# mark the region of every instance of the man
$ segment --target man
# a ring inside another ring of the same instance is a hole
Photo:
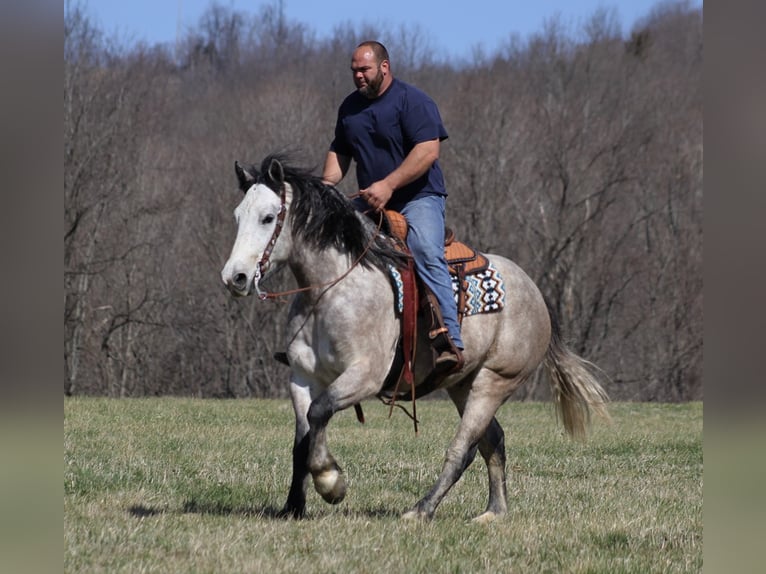
[[[438,161],[441,141],[448,137],[435,102],[421,90],[394,78],[386,48],[375,40],[360,43],[352,54],[351,68],[356,89],[339,106],[335,135],[326,158],[323,173],[323,181],[337,185],[347,173],[352,159],[356,161],[356,174],[360,190],[356,205],[361,210],[390,208],[404,215],[409,227],[407,242],[419,277],[435,296],[451,341],[437,349],[436,371],[447,372],[462,366],[462,342],[450,277],[444,253],[446,187]]]

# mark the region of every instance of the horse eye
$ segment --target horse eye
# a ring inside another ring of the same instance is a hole
[[[270,214],[267,214],[262,220],[262,224],[265,225],[270,224],[275,219],[274,215]]]

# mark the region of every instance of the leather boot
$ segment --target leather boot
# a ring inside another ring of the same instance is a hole
[[[460,371],[464,364],[464,358],[461,350],[453,345],[451,349],[444,350],[435,359],[434,371],[438,373],[450,373]]]
[[[430,290],[423,288],[424,297],[420,307],[425,311],[426,319],[426,326],[429,327],[428,336],[434,355],[434,372],[443,374],[459,371],[464,365],[464,358],[461,350],[455,346],[444,323],[438,303]]]

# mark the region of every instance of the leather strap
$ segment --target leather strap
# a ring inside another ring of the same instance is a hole
[[[390,404],[389,418],[392,414],[400,384],[402,380],[409,384],[411,389],[413,412],[412,416],[416,435],[418,431],[415,398],[416,394],[414,376],[413,371],[417,337],[417,324],[418,290],[413,261],[409,260],[407,266],[400,269],[403,285],[403,304],[401,337],[403,357],[402,369],[395,386]]]
[[[462,321],[465,313],[466,291],[465,276],[466,276],[464,263],[453,265],[458,279],[458,293],[457,316],[459,325],[462,326]]]

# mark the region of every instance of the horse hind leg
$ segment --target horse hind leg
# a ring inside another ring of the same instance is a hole
[[[471,463],[478,448],[487,463],[490,474],[490,498],[487,510],[479,519],[483,521],[489,520],[506,512],[505,461],[503,431],[493,416],[507,396],[505,390],[508,385],[503,383],[500,376],[490,371],[482,370],[470,386],[466,383],[462,389],[448,390],[461,415],[461,420],[455,436],[447,449],[442,470],[433,488],[410,510],[404,514],[403,518],[408,519],[416,518],[431,519],[441,501]]]
[[[489,487],[489,499],[485,512],[473,520],[477,522],[489,522],[507,513],[506,459],[505,446],[505,437],[504,432],[496,417],[493,417],[478,445],[478,449],[481,453],[487,467]],[[449,394],[455,404],[462,418],[467,395],[465,386],[454,387]]]
[[[506,459],[505,448],[504,431],[494,416],[484,436],[479,444],[479,449],[486,464],[488,472],[489,488],[489,500],[485,512],[473,520],[477,522],[489,522],[507,513]]]

